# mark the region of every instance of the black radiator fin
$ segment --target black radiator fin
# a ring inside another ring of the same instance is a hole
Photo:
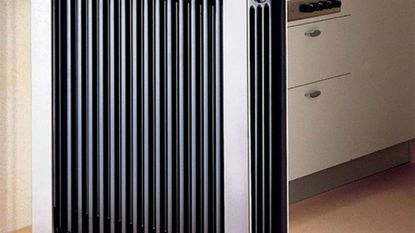
[[[223,144],[222,29],[222,1],[218,0],[54,0],[53,5],[53,165],[54,228],[56,232],[101,233],[224,233]]]
[[[250,134],[251,194],[251,218],[252,233],[287,232],[286,215],[286,174],[285,109],[286,82],[285,77],[285,24],[284,20],[285,14],[285,1],[267,0],[250,0],[248,18],[249,62],[249,92],[250,124],[249,128]]]

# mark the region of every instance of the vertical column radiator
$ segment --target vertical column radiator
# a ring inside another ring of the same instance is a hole
[[[249,56],[248,62],[249,74],[249,133],[251,185],[251,233],[287,232],[287,204],[286,157],[286,91],[285,46],[285,1],[279,0],[249,0],[248,26],[249,40],[248,50]]]
[[[220,0],[53,0],[53,187],[54,226],[55,232],[102,233],[224,233],[223,144],[222,57],[222,4]]]

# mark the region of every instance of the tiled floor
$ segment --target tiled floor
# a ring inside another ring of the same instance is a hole
[[[290,207],[290,233],[415,233],[415,164],[408,164],[376,175],[323,194],[301,202],[294,204]]]

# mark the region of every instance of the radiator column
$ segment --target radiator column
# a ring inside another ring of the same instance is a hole
[[[103,233],[189,233],[224,233],[223,144],[222,5],[221,0],[107,0],[69,0],[61,1],[53,0],[53,175],[54,232]]]

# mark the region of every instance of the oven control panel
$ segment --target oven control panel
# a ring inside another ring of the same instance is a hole
[[[289,0],[288,3],[288,21],[291,21],[303,19],[330,14],[337,13],[341,12],[341,8],[342,4],[341,0],[320,0],[322,1],[316,0]]]

